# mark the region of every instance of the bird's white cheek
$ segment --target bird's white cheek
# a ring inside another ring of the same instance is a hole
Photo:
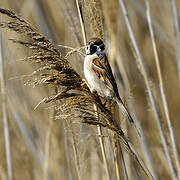
[[[90,54],[90,49],[89,45],[86,49],[86,53],[87,55]]]

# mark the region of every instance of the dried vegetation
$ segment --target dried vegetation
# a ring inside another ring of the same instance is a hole
[[[0,153],[0,179],[73,179],[180,179],[180,173],[178,135],[179,135],[178,108],[180,104],[180,97],[177,92],[179,88],[179,60],[178,52],[179,44],[178,11],[178,3],[174,0],[170,2],[164,2],[162,5],[170,17],[165,20],[163,10],[158,3],[147,0],[143,1],[137,0],[133,1],[115,0],[111,1],[85,0],[73,1],[57,0],[53,2],[40,0],[34,1],[24,0],[21,5],[15,0],[12,8],[9,3],[8,8],[0,8],[1,17],[0,21],[1,33],[1,51],[0,55],[1,69],[1,109],[0,114],[2,118],[0,132],[1,132],[0,145],[2,149]],[[96,94],[90,92],[83,78],[82,66],[84,55],[84,42],[94,36],[102,38],[105,42],[111,64],[119,86],[119,90],[135,122],[131,124],[125,119],[117,109],[115,103],[107,102]],[[17,12],[22,13],[21,17],[12,11],[8,9],[13,9]],[[23,83],[30,86],[22,86]],[[36,87],[32,91],[31,86]]]

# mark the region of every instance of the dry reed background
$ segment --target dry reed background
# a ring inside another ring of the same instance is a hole
[[[0,13],[8,13],[11,17],[1,14],[0,20],[1,24],[0,69],[1,90],[0,99],[0,120],[0,179],[18,180],[43,179],[49,180],[66,179],[73,180],[94,179],[139,179],[180,179],[179,150],[179,134],[180,123],[178,119],[180,112],[178,108],[180,104],[180,52],[180,37],[178,17],[179,1],[173,0],[160,1],[144,0],[78,0],[56,0],[52,1],[44,0],[1,0],[1,8],[8,8],[22,17],[19,19],[7,11],[0,9]],[[84,46],[83,34],[79,15],[82,15],[86,39],[96,36],[103,38],[108,49],[109,58],[122,96],[136,124],[129,124],[126,119],[114,112],[113,105],[108,103],[106,108],[96,96],[90,93],[79,76],[83,77],[83,55],[84,51],[77,48]],[[99,110],[99,120],[94,112],[93,104],[96,104]],[[102,134],[98,135],[97,124],[107,127],[100,130]],[[104,143],[105,156],[101,155],[103,151],[100,141]],[[81,11],[78,15],[77,1]],[[115,113],[114,120],[109,110]],[[128,140],[123,135],[121,129],[124,133]],[[22,20],[28,21],[31,25]],[[47,39],[43,38],[42,33]]]

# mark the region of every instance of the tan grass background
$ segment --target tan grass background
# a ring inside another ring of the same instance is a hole
[[[28,81],[22,76],[30,74],[37,69],[37,65],[32,63],[23,62],[18,60],[30,55],[30,52],[25,48],[8,40],[10,38],[14,38],[18,39],[22,36],[6,29],[1,29],[1,48],[3,64],[4,80],[0,77],[5,83],[5,91],[6,101],[5,106],[9,123],[10,143],[10,150],[12,165],[12,179],[17,180],[37,180],[41,179],[54,180],[73,180],[80,179],[95,180],[108,179],[106,174],[97,134],[96,127],[85,124],[77,123],[70,123],[67,121],[56,120],[56,111],[52,108],[48,108],[54,104],[42,104],[34,111],[34,107],[44,98],[56,93],[57,89],[51,86],[46,86],[42,85],[34,87],[27,85],[23,85]],[[179,159],[172,157],[175,175],[174,176],[170,166],[162,142],[156,118],[153,111],[144,80],[144,76],[141,72],[141,67],[138,62],[134,48],[129,35],[121,5],[120,0],[80,0],[79,4],[82,10],[87,39],[96,36],[103,38],[108,52],[109,57],[118,85],[121,95],[128,106],[138,128],[140,124],[146,138],[144,142],[142,137],[138,135],[137,130],[122,117],[120,119],[120,123],[123,130],[126,133],[155,179],[179,179],[177,171],[180,171],[179,166]],[[179,53],[180,47],[178,34],[175,30],[174,22],[175,18],[172,7],[173,0],[159,1],[154,1],[150,0],[151,19],[155,36],[165,94],[167,101],[170,118],[177,147],[177,153],[179,153],[180,144],[179,135],[180,123],[179,119],[180,113],[180,69],[178,66],[180,59]],[[49,39],[56,46],[61,45],[76,48],[83,46],[83,38],[76,3],[74,0],[56,0],[52,1],[44,0],[1,0],[1,7],[10,9],[27,21],[41,33]],[[153,48],[146,15],[146,5],[144,0],[125,0],[128,13],[137,42],[146,70],[150,86],[154,94],[155,100],[160,109],[162,130],[167,138],[169,150],[172,156],[172,148],[165,113],[161,97],[158,77]],[[120,179],[148,179],[136,161],[131,157],[126,149],[122,147],[123,156],[125,160],[126,168],[123,167],[122,158],[118,165],[118,170]],[[4,180],[8,179],[8,173],[5,132],[5,125],[3,122],[3,96],[4,98],[1,82],[0,107],[0,179]],[[113,153],[114,147],[111,143],[112,135],[106,128],[103,130],[108,166],[111,180],[118,179],[118,174],[115,168]],[[77,53],[73,53],[68,59],[73,68],[83,77],[83,57]],[[61,51],[63,56],[70,50],[63,47],[58,47]],[[0,15],[0,21],[7,21],[9,20],[5,15]],[[148,153],[143,147],[144,144],[148,145]],[[177,1],[177,9],[180,9],[179,1]],[[128,173],[127,177],[124,172],[125,168]]]

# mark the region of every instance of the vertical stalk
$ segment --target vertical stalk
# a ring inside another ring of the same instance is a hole
[[[156,66],[158,75],[159,85],[161,97],[163,104],[164,109],[167,123],[169,131],[169,135],[171,142],[171,146],[173,146],[168,148],[172,149],[172,151],[171,155],[173,159],[173,164],[177,173],[178,178],[180,178],[180,173],[178,157],[177,149],[175,139],[173,130],[169,114],[168,106],[165,93],[164,90],[162,77],[159,60],[156,44],[155,40],[154,33],[151,21],[151,17],[150,10],[149,0],[145,0],[146,4],[146,11],[149,28],[151,37],[152,43],[155,59]]]
[[[124,179],[127,180],[129,180],[128,175],[127,169],[125,161],[124,156],[121,145],[122,144],[118,143],[119,149],[119,153],[121,157],[121,160],[123,168]]]
[[[87,43],[85,29],[83,21],[82,16],[80,9],[78,0],[76,0],[76,4],[78,12],[80,23],[82,34],[84,45],[88,44]]]
[[[77,145],[74,133],[73,134],[72,124],[69,124],[69,126],[72,138],[72,144],[74,155],[76,165],[76,169],[78,178],[78,180],[81,180],[80,171],[80,165],[78,153]]]
[[[106,174],[108,179],[109,180],[111,179],[110,176],[109,172],[107,159],[104,146],[104,142],[103,137],[104,139],[102,132],[102,127],[99,125],[97,125],[97,129],[98,135],[99,140],[102,154],[103,160],[105,167]],[[96,117],[99,118],[97,108],[97,107],[94,103],[94,109],[96,113]]]
[[[118,157],[117,148],[114,152],[114,157],[115,169],[117,180],[120,180],[120,175],[119,168]]]
[[[97,130],[100,144],[102,155],[105,167],[107,178],[110,180],[110,175],[109,173],[107,160],[105,151],[104,146],[104,142],[102,132],[101,126],[99,125],[97,125]],[[81,27],[82,33],[84,44],[85,46],[87,43],[86,37],[84,24],[82,19],[82,15],[80,9],[78,0],[76,0],[76,3],[79,16],[80,23]],[[94,110],[96,113],[96,118],[99,119],[97,106],[94,103],[93,108],[94,106]]]
[[[53,123],[54,119],[49,118],[48,130],[47,131],[45,142],[45,156],[44,169],[44,173],[43,171],[44,175],[44,180],[48,180],[49,166],[50,151],[51,143],[51,138]],[[55,114],[55,110],[53,108],[52,112],[52,116],[53,118]]]
[[[176,0],[171,0],[172,7],[172,11],[174,19],[173,18],[174,22],[174,28],[175,36],[176,44],[175,48],[176,52],[176,59],[178,71],[178,75],[179,81],[180,83],[180,27],[178,15],[178,8]]]
[[[147,141],[146,135],[144,131],[140,121],[137,115],[135,108],[134,109],[135,105],[132,97],[131,99],[126,102],[128,102],[128,106],[133,115],[133,120],[134,118],[136,128],[138,129],[138,133],[140,134],[140,139],[142,150],[145,154],[146,161],[149,166],[150,169],[152,174],[155,178],[155,179],[159,179],[157,178],[157,174],[153,159],[152,158],[152,153],[151,153],[149,145]],[[130,86],[128,78],[126,73],[124,69],[124,67],[120,60],[117,60],[118,65],[119,65],[122,76],[124,80],[125,86],[125,96],[128,97],[130,96],[128,89],[130,89]]]
[[[10,135],[9,128],[8,118],[7,111],[6,107],[7,109],[6,90],[5,76],[4,71],[4,65],[2,47],[2,35],[0,31],[0,70],[1,86],[2,103],[2,110],[4,126],[5,145],[6,149],[6,158],[7,164],[8,176],[8,180],[12,180],[13,178],[12,164],[11,149]]]
[[[160,135],[165,153],[169,164],[169,166],[173,174],[173,177],[176,177],[177,179],[175,170],[173,167],[173,161],[170,155],[170,153],[168,147],[168,143],[163,130],[162,123],[162,119],[161,114],[159,110],[159,108],[156,102],[150,85],[146,71],[145,66],[143,62],[143,59],[138,46],[136,40],[132,27],[131,23],[129,19],[127,10],[124,0],[119,0],[119,3],[122,9],[126,24],[128,29],[129,35],[136,53],[137,57],[137,63],[140,67],[140,70],[144,78],[144,80],[147,90],[148,94],[151,104],[152,110],[154,111],[154,115],[157,121],[158,126],[160,133]]]
[[[69,133],[65,132],[65,127],[66,129],[67,123],[66,122],[62,123],[64,124],[64,128],[63,131],[64,135],[64,139],[65,153],[67,164],[67,179],[69,180],[73,180],[72,175],[73,177],[72,173],[72,169],[71,171],[72,165],[70,157],[71,155],[68,139],[69,137],[68,138],[68,134]]]

